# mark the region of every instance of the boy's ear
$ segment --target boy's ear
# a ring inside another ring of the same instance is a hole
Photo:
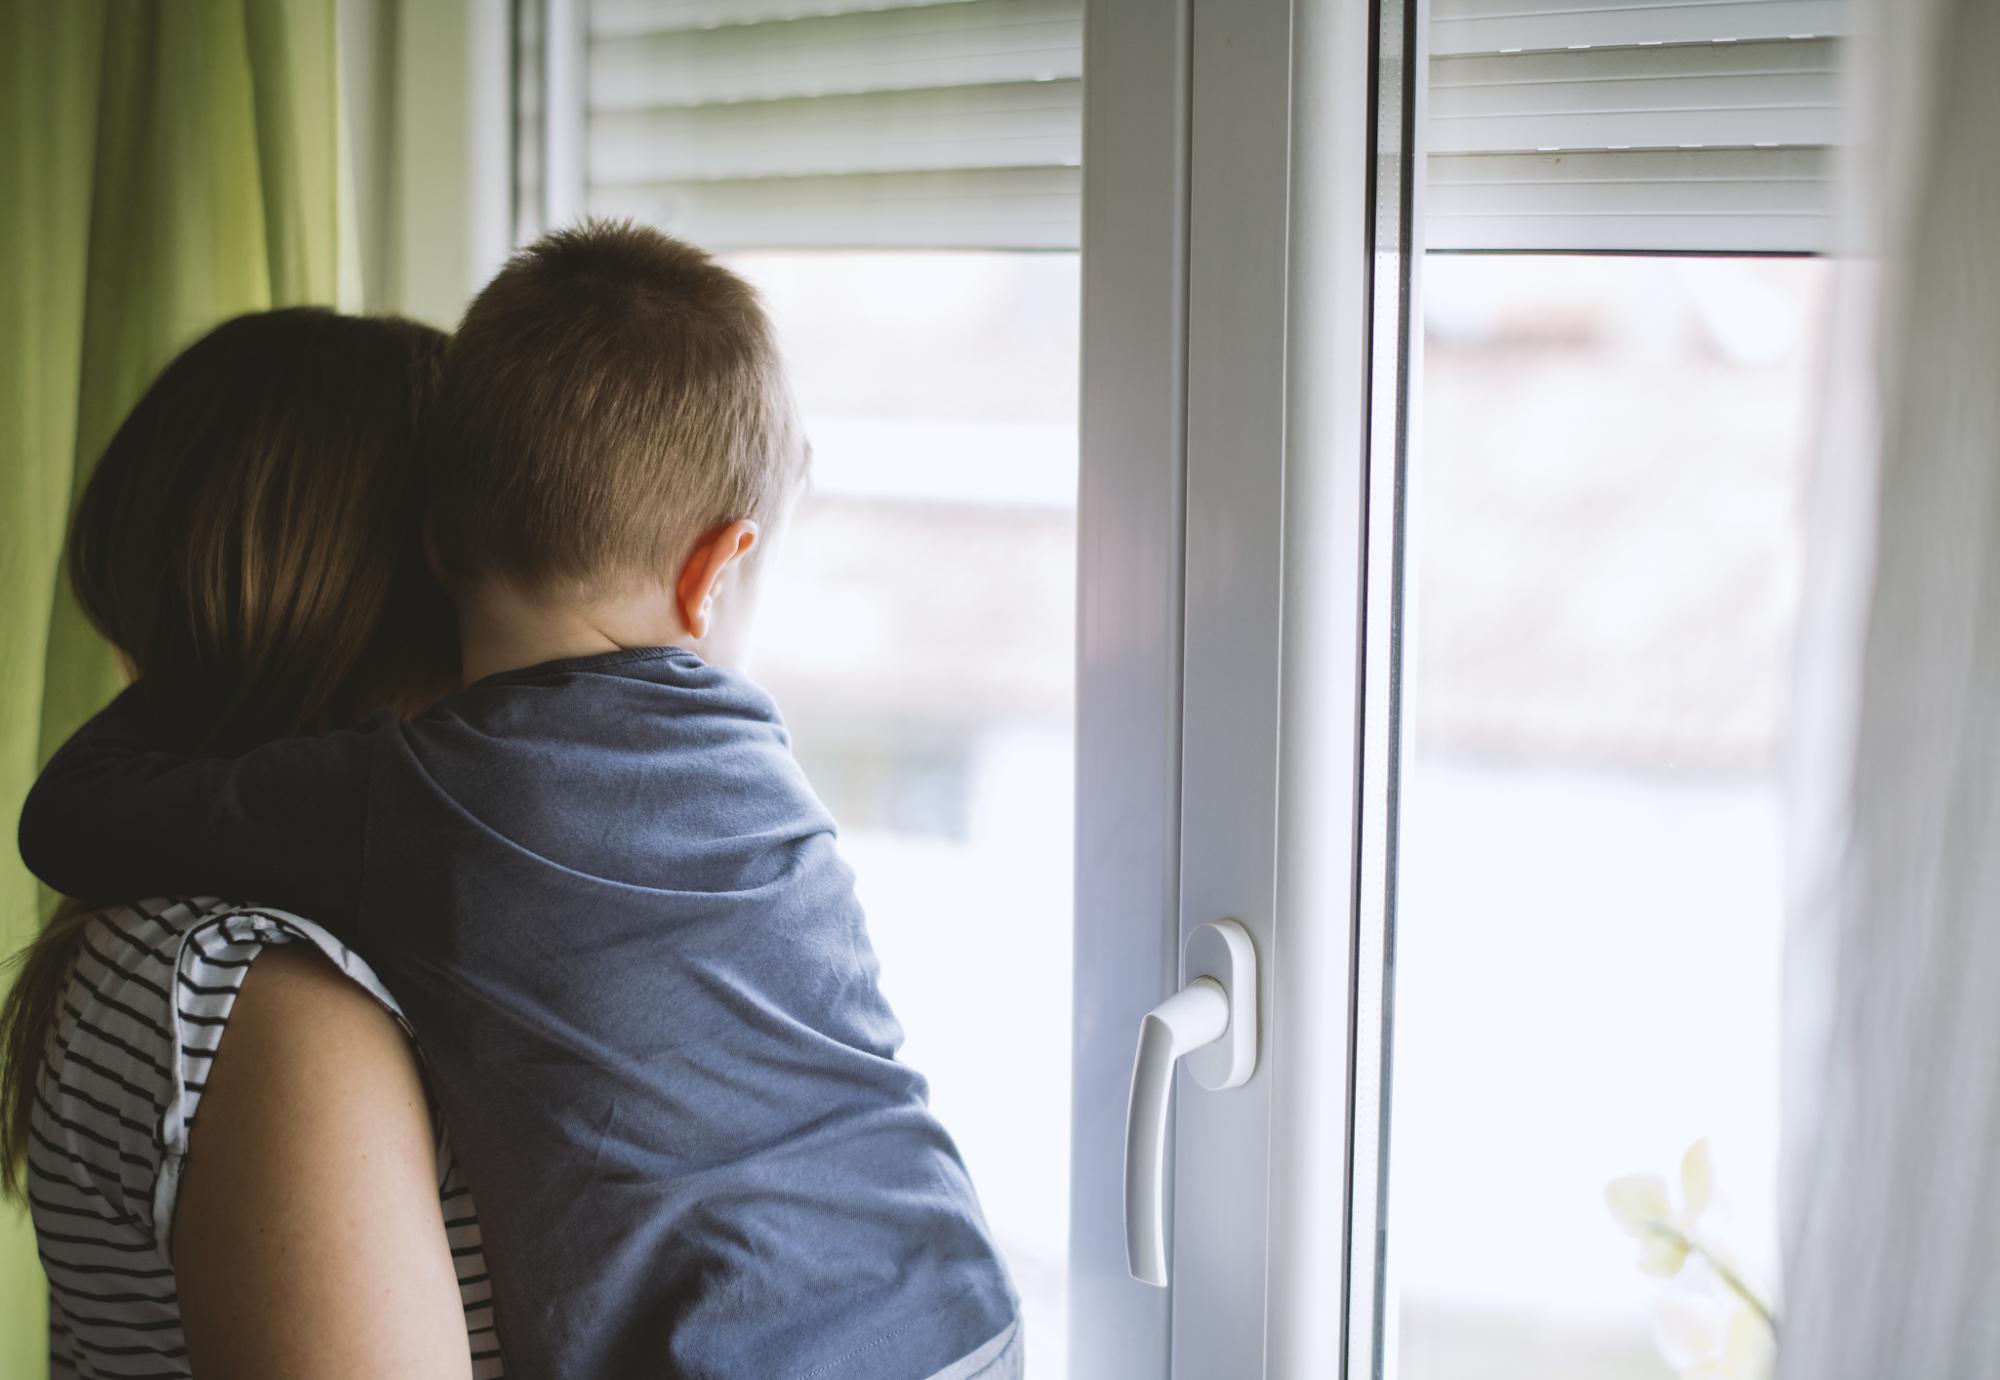
[[[677,613],[692,639],[698,641],[707,636],[714,609],[714,600],[723,575],[728,568],[751,551],[759,537],[759,526],[751,520],[739,519],[718,529],[699,541],[685,563],[676,583]]]

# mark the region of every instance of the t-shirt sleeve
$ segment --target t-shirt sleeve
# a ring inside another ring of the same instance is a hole
[[[30,869],[54,890],[79,899],[105,901],[152,895],[229,894],[324,917],[336,931],[351,921],[358,901],[369,771],[375,748],[392,721],[386,716],[354,730],[272,742],[230,758],[164,749],[135,687],[123,693],[56,752],[26,799],[19,827],[20,853]]]

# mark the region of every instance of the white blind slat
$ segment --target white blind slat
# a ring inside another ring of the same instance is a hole
[[[1836,133],[1834,45],[1828,40],[1687,47],[1635,48],[1434,59],[1431,66],[1429,143],[1432,153],[1619,148],[1674,148],[1690,145],[1754,146],[1761,144],[1825,145]]]
[[[1432,0],[1431,56],[1651,44],[1681,44],[1839,35],[1844,32],[1844,0],[1621,0]]]
[[[593,214],[627,216],[662,225],[709,247],[782,249],[791,248],[862,247],[886,249],[1076,249],[1081,186],[1078,169],[999,169],[982,171],[628,185],[592,189],[589,208]]]
[[[1563,248],[1577,251],[1682,248],[1741,253],[1790,252],[1825,241],[1831,156],[1824,149],[1671,151],[1497,156],[1441,156],[1431,159],[1426,230],[1429,246],[1441,250],[1547,250],[1551,236],[1560,234]]]
[[[1081,83],[1065,81],[1012,86],[981,86],[608,114],[590,122],[589,167],[593,184],[982,168],[1071,166],[1080,161]]]
[[[1623,217],[1599,212],[1537,216],[1471,215],[1439,224],[1433,249],[1444,252],[1593,254],[1598,253],[1788,255],[1818,252],[1828,233],[1823,214],[1788,216],[1732,210],[1706,215],[1675,211]]]
[[[627,37],[646,34],[828,17],[898,8],[932,7],[950,3],[972,3],[976,0],[594,0],[588,17],[591,37]]]

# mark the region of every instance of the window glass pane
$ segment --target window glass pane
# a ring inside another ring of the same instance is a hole
[[[1812,328],[1827,271],[1819,261],[1433,255],[1424,267],[1427,331],[1422,424],[1409,530],[1414,642],[1407,645],[1411,756],[1402,792],[1388,1225],[1403,1380],[1637,1380],[1673,1376],[1694,1357],[1658,1346],[1656,1314],[1700,1316],[1735,1299],[1699,1258],[1665,1281],[1640,1273],[1639,1247],[1606,1210],[1607,1183],[1646,1170],[1677,1186],[1682,1151],[1704,1137],[1712,1147],[1719,1201],[1695,1225],[1767,1298],[1774,1282],[1781,845],[1776,776],[1796,604]]]
[[[1070,1086],[1071,836],[1078,266],[1075,254],[867,253],[744,253],[728,260],[762,289],[788,354],[814,453],[814,488],[782,542],[761,615],[753,671],[780,702],[804,768],[839,822],[891,998],[908,1034],[904,1057],[931,1079],[933,1105],[959,1143],[1024,1299],[1031,1374],[1060,1378],[1064,1362]]]

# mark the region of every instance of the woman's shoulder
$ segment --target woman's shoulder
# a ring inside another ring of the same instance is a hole
[[[56,1023],[37,1093],[35,1120],[45,1151],[72,1170],[86,1172],[116,1212],[146,1225],[163,1251],[170,1250],[174,1207],[190,1131],[222,1038],[253,962],[268,948],[295,945],[320,952],[343,976],[309,988],[322,1003],[385,1008],[401,1022],[397,1008],[366,963],[313,923],[288,913],[209,898],[163,898],[104,908],[86,919],[56,1013]],[[272,981],[293,984],[314,981],[274,972]]]
[[[293,1220],[301,1249],[325,1236],[311,1215],[340,1205],[339,1216],[360,1220],[386,1201],[404,1206],[393,1218],[437,1230],[437,1205],[465,1194],[432,1113],[401,1015],[364,961],[310,921],[284,912],[203,898],[155,900],[108,908],[84,919],[38,1084],[28,1165],[32,1209],[55,1304],[56,1356],[143,1354],[185,1366],[181,1319],[219,1316],[189,1303],[239,1287],[248,1248]],[[477,1222],[468,1199],[450,1234],[465,1318],[479,1376],[500,1374]],[[400,1179],[353,1179],[363,1164]],[[189,1154],[197,1110],[202,1108],[199,1157]],[[353,1245],[387,1258],[381,1241]],[[240,1241],[217,1231],[234,1226],[250,1234]],[[225,1029],[237,1031],[219,1063]],[[176,1243],[178,1217],[191,1239]]]
[[[71,1364],[144,1356],[170,1375],[186,1363],[170,1240],[188,1131],[204,1093],[217,1046],[253,960],[270,944],[304,937],[286,917],[211,900],[160,900],[106,908],[83,918],[33,1093],[26,1169],[31,1211],[51,1291],[54,1356]]]
[[[348,979],[402,1022],[401,1009],[363,958],[322,927],[307,918],[279,909],[202,896],[198,898],[161,898],[104,908],[91,916],[84,929],[83,958],[97,961],[102,976],[115,984],[130,984],[164,1001],[163,985],[179,987],[178,1006],[198,1017],[225,1015],[251,961],[265,947],[298,943],[317,951]],[[117,949],[117,961],[94,949]]]

